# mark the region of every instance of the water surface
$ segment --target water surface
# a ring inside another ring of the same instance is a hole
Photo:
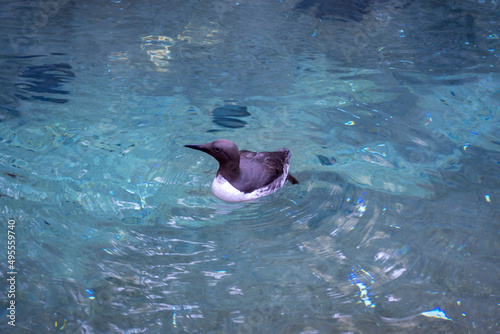
[[[499,248],[500,214],[498,208],[500,167],[499,82],[499,7],[495,1],[240,1],[58,1],[46,2],[12,1],[2,5],[0,71],[0,167],[1,253],[6,254],[8,219],[16,221],[17,308],[15,329],[7,324],[7,303],[2,303],[1,332],[136,333],[488,333],[499,332]],[[211,157],[182,147],[186,144],[199,144],[221,138],[232,139],[243,149],[259,151],[288,147],[292,153],[291,171],[301,183],[251,203],[226,203],[212,196],[210,186],[218,165]],[[6,264],[0,272],[1,280],[7,280]]]

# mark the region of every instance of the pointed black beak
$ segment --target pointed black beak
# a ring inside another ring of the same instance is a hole
[[[184,147],[185,147],[201,151],[206,152],[206,149],[203,148],[202,145],[184,145]]]

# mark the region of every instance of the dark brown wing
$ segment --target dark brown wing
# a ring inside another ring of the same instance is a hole
[[[282,175],[284,171],[284,165],[289,163],[290,152],[286,149],[274,152],[261,152],[257,153],[248,151],[240,151],[240,166],[245,172],[241,179],[232,184],[242,192],[250,192],[257,188],[261,188],[270,184]]]

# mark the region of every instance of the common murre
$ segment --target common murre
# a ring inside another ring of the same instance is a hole
[[[215,196],[225,201],[238,202],[253,200],[270,194],[275,192],[283,186],[288,179],[293,185],[299,183],[293,176],[289,174],[289,166],[290,152],[286,147],[274,152],[261,152],[257,153],[244,150],[240,151],[235,143],[229,140],[221,139],[212,142],[200,145],[183,145],[186,147],[202,151],[214,157],[219,163],[219,168],[212,184],[212,190]]]

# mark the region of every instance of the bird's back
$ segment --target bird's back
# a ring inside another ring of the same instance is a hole
[[[289,150],[285,148],[274,152],[261,152],[257,153],[244,150],[240,151],[240,167],[242,175],[240,180],[234,186],[244,192],[250,192],[258,188],[262,188],[271,185],[275,182],[277,188],[281,187],[283,182],[282,181],[288,173],[290,154]]]

